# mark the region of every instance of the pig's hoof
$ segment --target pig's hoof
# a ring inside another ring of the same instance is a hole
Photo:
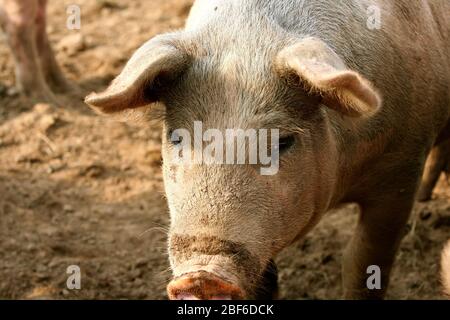
[[[30,84],[26,85],[19,82],[16,87],[16,90],[21,94],[28,98],[33,104],[42,103],[52,104],[57,106],[62,105],[58,99],[45,83]]]
[[[30,100],[35,104],[40,103],[46,103],[51,104],[56,106],[60,106],[62,104],[61,103],[55,95],[51,92],[36,92],[30,95],[29,96]]]
[[[82,89],[77,85],[67,80],[57,83],[52,83],[51,86],[52,90],[57,93],[70,94],[70,95],[84,97],[84,94]]]

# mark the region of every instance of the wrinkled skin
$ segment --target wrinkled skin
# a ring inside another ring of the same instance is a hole
[[[122,72],[104,92],[88,96],[86,102],[103,114],[128,114],[149,110],[156,102],[165,107],[163,149],[165,187],[170,211],[169,256],[174,278],[167,288],[170,299],[247,299],[271,297],[276,288],[276,273],[271,260],[282,249],[303,236],[316,225],[326,212],[344,202],[357,202],[362,209],[354,235],[344,255],[343,270],[344,297],[349,299],[382,298],[386,291],[392,264],[419,185],[426,157],[438,137],[443,135],[449,118],[450,54],[450,23],[443,13],[450,10],[450,2],[370,1],[274,1],[198,0],[194,5],[185,30],[156,37],[145,44],[134,54]],[[192,135],[194,121],[202,121],[205,129],[214,128],[223,131],[228,128],[277,128],[282,137],[289,136],[295,141],[281,153],[279,173],[272,176],[260,175],[258,165],[175,164],[173,157],[176,146],[170,137],[173,129],[186,128]],[[369,30],[366,26],[368,5],[379,5],[383,19],[381,30]],[[367,267],[377,265],[381,270],[382,287],[379,291],[366,289]]]
[[[57,63],[50,45],[46,30],[46,8],[47,0],[0,0],[0,25],[7,37],[7,42],[13,55],[15,63],[16,85],[20,92],[40,102],[50,102],[57,103],[57,100],[53,92],[69,91],[76,88],[69,84],[63,75]]]

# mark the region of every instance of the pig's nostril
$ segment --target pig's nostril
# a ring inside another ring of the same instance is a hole
[[[208,272],[201,271],[195,273],[187,274],[173,280],[167,287],[168,295],[171,300],[234,300],[243,299],[243,292],[236,286]]]

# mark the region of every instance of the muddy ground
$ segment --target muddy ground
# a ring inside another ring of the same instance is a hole
[[[162,184],[159,128],[119,123],[93,115],[76,95],[59,95],[61,106],[37,104],[15,94],[12,88],[14,81],[12,60],[4,39],[0,42],[0,298],[113,299],[166,299],[165,284],[170,275],[165,246],[168,216]],[[60,64],[69,78],[86,92],[103,89],[121,69],[133,51],[146,40],[158,33],[182,27],[192,1],[186,0],[121,1],[103,0],[50,1],[48,30]],[[352,204],[328,215],[317,228],[302,241],[285,250],[277,259],[280,271],[281,299],[338,299],[341,293],[340,268],[342,250],[351,235],[358,209]],[[433,201],[416,205],[398,257],[388,296],[392,299],[441,299],[438,277],[439,251],[450,233],[450,188],[443,176]],[[66,5],[80,4],[82,19],[81,31],[66,29]],[[80,266],[82,273],[82,290],[66,289],[66,267],[73,264]]]

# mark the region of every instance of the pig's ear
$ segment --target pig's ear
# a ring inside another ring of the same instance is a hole
[[[323,104],[346,115],[355,117],[362,116],[368,116],[372,114],[380,107],[381,99],[379,95],[370,82],[357,72],[348,69],[338,55],[328,46],[321,40],[314,38],[306,38],[299,42],[282,50],[278,55],[276,59],[276,68],[278,72],[285,76],[294,75],[298,79],[305,89],[314,94],[318,94],[323,97]]]
[[[190,60],[186,51],[178,48],[173,40],[173,37],[167,35],[156,37],[148,41],[135,52],[122,71],[112,82],[110,86],[103,92],[99,93],[92,93],[85,98],[85,102],[95,110],[101,113],[109,114],[140,107],[145,106],[158,101],[158,91],[161,87],[177,77],[187,68]]]

